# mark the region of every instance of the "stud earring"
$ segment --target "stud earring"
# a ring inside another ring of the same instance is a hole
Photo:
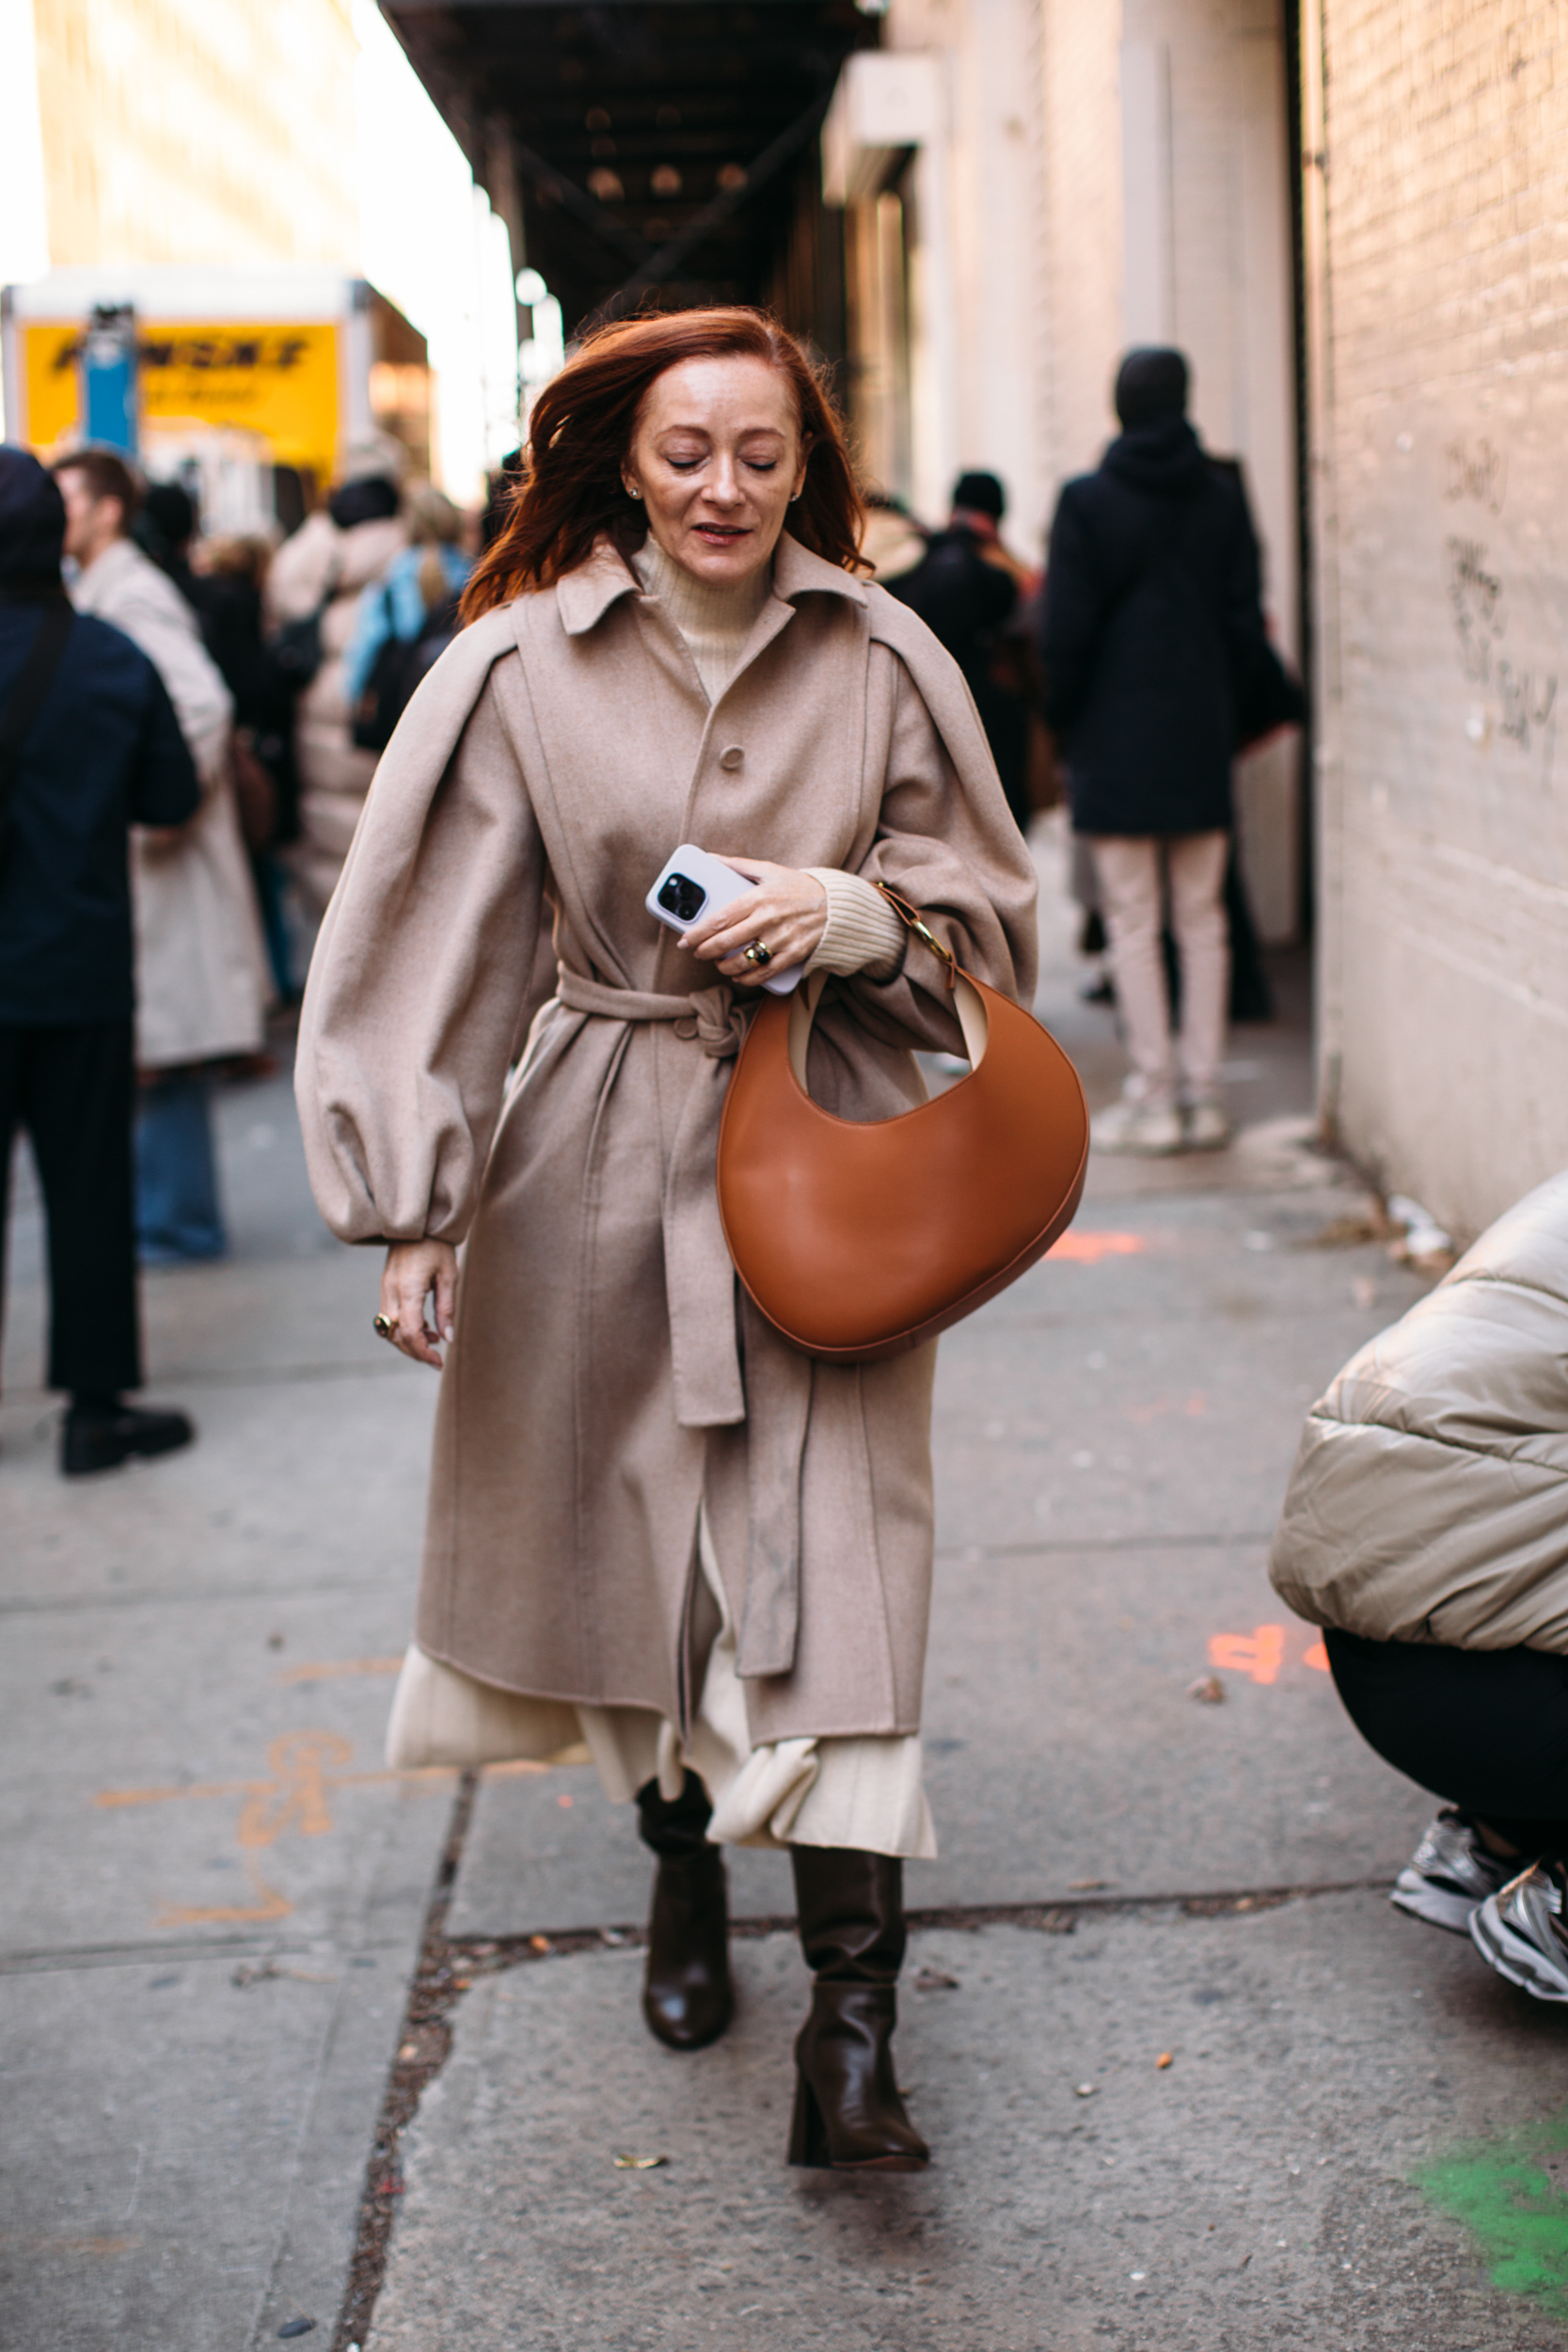
[[[798,502],[802,495],[801,491],[798,491],[792,495],[788,502],[792,504]]]

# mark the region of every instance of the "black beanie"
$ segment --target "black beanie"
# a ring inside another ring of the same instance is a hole
[[[1006,496],[1003,485],[994,474],[985,471],[969,471],[960,476],[955,485],[952,498],[952,507],[984,514],[999,522],[1006,511]]]
[[[30,453],[9,445],[0,446],[0,581],[19,587],[58,588],[66,523],[64,502],[55,479]]]
[[[1116,379],[1115,405],[1118,419],[1126,431],[1184,416],[1189,388],[1189,366],[1181,351],[1166,347],[1135,347],[1124,356]]]

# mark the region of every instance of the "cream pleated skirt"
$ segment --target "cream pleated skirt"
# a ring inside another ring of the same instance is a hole
[[[653,1710],[627,1707],[597,1708],[528,1697],[486,1684],[410,1646],[396,1687],[388,1734],[388,1762],[397,1771],[440,1765],[465,1768],[513,1761],[594,1762],[607,1798],[625,1804],[656,1776],[667,1800],[680,1795],[688,1767],[700,1776],[714,1808],[708,1835],[716,1842],[775,1849],[794,1844],[854,1849],[910,1858],[935,1859],[938,1842],[924,1788],[920,1736],[800,1739],[753,1747],[749,1743],[744,1689],[735,1670],[736,1643],[704,1514],[698,1522],[701,1583],[695,1649],[707,1652],[700,1701],[687,1740]]]

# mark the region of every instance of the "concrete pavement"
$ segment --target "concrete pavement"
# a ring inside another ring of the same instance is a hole
[[[230,2352],[306,2315],[329,2333],[343,2287],[369,2152],[451,1805],[453,1775],[393,1779],[380,1756],[389,1673],[406,1637],[433,1391],[370,1335],[376,1267],[329,1242],[309,1200],[287,1089],[281,1080],[225,1094],[221,1138],[236,1253],[225,1265],[150,1276],[145,1287],[151,1393],[190,1406],[201,1435],[188,1454],[67,1486],[54,1471],[55,1405],[37,1389],[42,1335],[37,1217],[24,1198],[16,1220],[0,1426],[0,1754],[6,1897],[0,1908],[0,2036],[4,2071],[0,2278],[7,2345]]]
[[[1398,1920],[1382,1893],[1430,1809],[1349,1731],[1307,1629],[1273,1600],[1261,1561],[1304,1406],[1354,1344],[1402,1311],[1421,1286],[1354,1230],[1360,1194],[1307,1148],[1302,1031],[1238,1031],[1230,1083],[1249,1128],[1234,1152],[1157,1166],[1099,1163],[1070,1248],[943,1342],[938,1408],[939,1560],[926,1727],[942,1858],[908,1873],[919,1917],[899,2042],[901,2074],[939,2159],[928,2178],[871,2184],[794,2173],[783,2165],[791,2037],[805,1997],[782,1856],[735,1857],[741,2016],[717,2049],[680,2060],[649,2042],[636,2012],[646,1860],[585,1769],[483,1774],[469,1812],[449,1775],[388,1776],[379,1756],[391,1666],[406,1637],[434,1384],[371,1339],[374,1264],[326,1241],[309,1204],[282,1086],[232,1089],[222,1109],[235,1258],[148,1282],[152,1391],[195,1408],[202,1440],[188,1455],[68,1489],[55,1477],[38,1366],[37,1220],[19,1216],[0,1433],[7,1900],[0,1925],[4,2339],[20,2352],[256,2347],[301,2323],[338,2352],[533,2352],[711,2342],[730,2352],[1065,2352],[1068,2346],[1525,2348],[1564,2342],[1568,2297],[1561,2019],[1498,1983],[1465,1945]],[[1043,1009],[1103,1100],[1121,1070],[1110,1016],[1078,1005],[1059,901],[1053,899]]]

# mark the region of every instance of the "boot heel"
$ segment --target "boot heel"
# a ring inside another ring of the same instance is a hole
[[[798,2063],[796,2090],[787,2160],[790,2165],[814,2169],[832,2169],[826,2131],[816,2098]]]

